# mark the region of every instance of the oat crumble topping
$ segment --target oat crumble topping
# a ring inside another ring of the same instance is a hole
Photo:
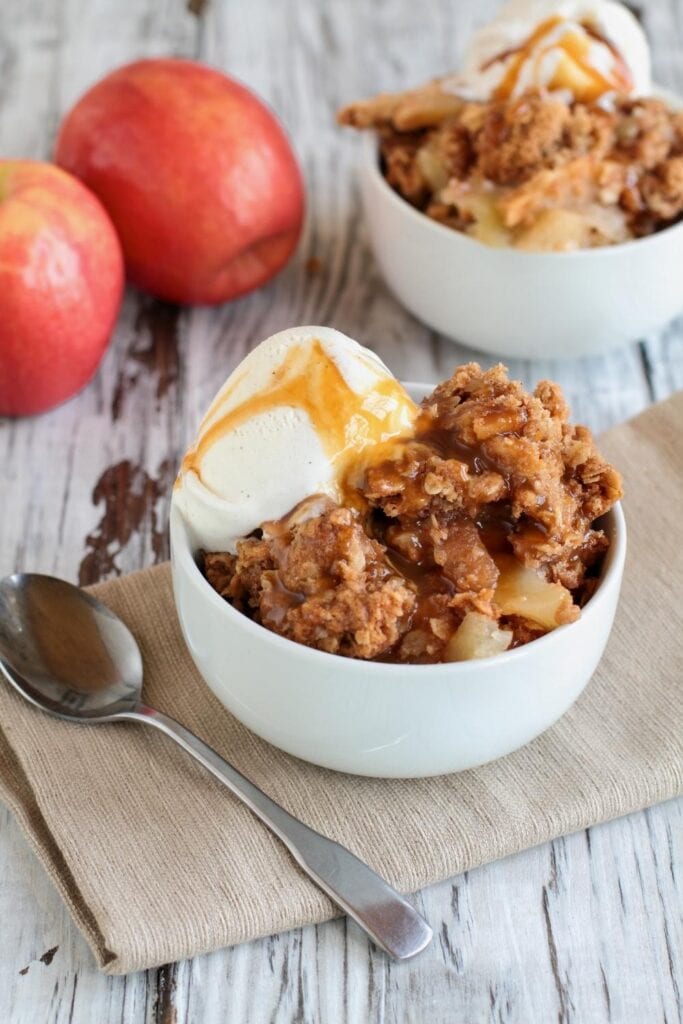
[[[621,497],[621,477],[598,453],[589,429],[569,424],[568,408],[558,386],[545,380],[530,394],[499,365],[485,372],[474,362],[460,367],[424,401],[414,437],[396,443],[379,461],[365,463],[349,475],[345,505],[314,495],[283,519],[238,542],[237,555],[215,552],[204,554],[204,571],[211,585],[237,609],[280,635],[323,651],[364,659],[426,663],[482,656],[531,641],[557,625],[574,620],[593,589],[608,539],[596,521]]]
[[[615,244],[655,232],[676,222],[683,212],[683,115],[658,98],[612,97],[610,104],[569,102],[534,88],[517,99],[470,102],[442,91],[438,81],[420,89],[351,104],[338,113],[341,124],[378,130],[383,173],[391,186],[408,202],[435,220],[493,245],[535,250],[566,250]]]

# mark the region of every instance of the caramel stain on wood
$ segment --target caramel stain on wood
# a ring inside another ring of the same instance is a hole
[[[173,478],[174,464],[167,458],[159,464],[155,476],[148,474],[143,467],[129,460],[123,460],[105,469],[93,488],[92,499],[94,506],[103,506],[102,515],[96,527],[85,539],[86,552],[79,567],[79,582],[82,586],[94,583],[111,574],[120,575],[121,570],[116,560],[133,536],[147,530],[150,537],[150,543],[155,563],[168,558],[168,547],[165,527],[160,526],[157,503],[169,494]]]
[[[207,9],[209,0],[187,0],[186,6],[188,11],[197,18],[201,17],[206,10]]]
[[[174,997],[176,986],[176,969],[174,964],[168,964],[159,968],[156,973],[156,993],[153,1014],[154,1024],[177,1024],[177,1010],[175,1004]]]
[[[142,303],[137,315],[133,334],[125,354],[122,367],[118,370],[111,406],[111,415],[114,422],[121,418],[127,395],[134,390],[140,381],[156,374],[155,394],[158,405],[178,380],[179,370],[179,336],[178,325],[180,310],[179,306],[155,300],[149,300]]]
[[[59,948],[59,945],[52,947],[42,954],[38,960],[46,966],[50,966]],[[24,976],[28,974],[30,968],[30,964],[19,970],[19,975]]]
[[[304,266],[305,273],[309,276],[316,276],[322,273],[323,269],[324,269],[322,261],[316,256],[311,256],[305,261]]]
[[[542,902],[543,918],[545,923],[546,935],[550,965],[559,1003],[558,1024],[568,1024],[570,1017],[570,999],[567,987],[560,974],[558,951],[550,916],[548,887],[542,886]]]

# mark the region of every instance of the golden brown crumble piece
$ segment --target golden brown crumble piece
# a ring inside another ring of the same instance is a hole
[[[664,161],[654,171],[645,176],[641,185],[641,192],[646,210],[658,220],[665,221],[670,221],[680,216],[683,211],[683,156],[676,156]]]
[[[231,584],[235,574],[236,556],[225,552],[208,553],[201,552],[201,559],[206,577],[213,588],[223,597],[228,599],[232,598]]]
[[[462,180],[466,178],[475,160],[475,154],[471,137],[465,126],[457,122],[446,122],[441,130],[434,133],[432,146],[438,170],[433,170],[432,174],[437,178],[441,172],[446,181],[451,177]]]
[[[383,143],[381,149],[386,179],[404,198],[415,205],[423,203],[429,193],[429,186],[416,159],[416,154],[423,141],[420,135],[405,134],[400,136],[393,135]]]
[[[463,514],[475,519],[481,505],[504,499],[507,489],[503,477],[496,471],[476,472],[467,463],[455,458],[445,458],[435,454],[432,446],[417,441],[407,444],[397,459],[369,468],[363,494],[372,506],[382,510],[387,516],[400,519],[403,514],[416,517],[439,512]]]
[[[211,554],[205,556],[205,571],[211,585],[222,584],[220,592],[241,610],[250,612],[256,620],[281,635],[303,644],[329,652],[367,659],[376,657],[397,643],[403,622],[409,615],[414,603],[414,591],[389,565],[383,547],[365,533],[355,511],[333,505],[324,512],[289,527],[286,522],[275,536],[240,540],[236,557]],[[225,585],[224,574],[232,571],[229,586]]]
[[[671,155],[681,155],[683,152],[683,111],[676,111],[670,113],[670,121],[673,133],[673,139],[671,149]]]
[[[338,123],[359,128],[378,128],[390,126],[399,131],[408,131],[436,126],[451,118],[459,112],[463,106],[462,99],[442,89],[440,80],[434,80],[426,85],[412,90],[394,94],[385,93],[373,98],[352,103],[341,109],[337,116]]]
[[[572,159],[576,156],[591,154],[595,159],[605,158],[615,145],[617,119],[615,114],[602,108],[581,103],[575,103],[569,110],[569,116],[562,141],[567,159]]]
[[[509,380],[501,364],[485,372],[474,362],[460,368],[425,400],[424,443],[409,444],[401,459],[374,467],[368,472],[366,495],[370,503],[401,522],[407,537],[413,524],[463,513],[475,522],[495,508],[499,521],[507,520],[507,542],[524,565],[542,569],[552,581],[570,577],[570,565],[577,576],[600,550],[600,539],[589,540],[590,526],[621,497],[620,475],[599,456],[588,428],[568,424],[568,410],[557,385],[542,381],[531,395],[518,382]],[[441,454],[435,458],[429,438],[441,447]],[[420,531],[421,545],[429,544],[429,537]]]
[[[626,157],[632,162],[645,170],[650,170],[666,158],[676,137],[676,131],[671,112],[663,101],[656,99],[621,100],[617,108],[618,116],[616,127],[616,153]]]
[[[375,97],[365,100],[357,101],[341,109],[337,115],[337,123],[362,129],[369,128],[379,128],[393,123],[395,114],[401,103],[403,98],[408,96],[408,93],[401,94],[381,93]]]
[[[548,166],[560,147],[570,118],[569,109],[565,103],[544,99],[539,93],[530,93],[513,102],[490,103],[482,126],[475,136],[474,147],[478,159],[477,170],[485,178],[502,185],[513,185],[518,184],[540,168]]]

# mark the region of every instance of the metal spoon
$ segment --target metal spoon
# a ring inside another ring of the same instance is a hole
[[[15,574],[0,581],[0,669],[17,692],[42,710],[67,721],[95,724],[124,720],[140,721],[162,730],[221,781],[280,838],[300,866],[324,892],[364,929],[376,944],[396,959],[408,959],[423,950],[432,939],[432,930],[410,904],[371,869],[343,846],[317,833],[283,809],[196,736],[168,716],[140,702],[144,667],[138,645],[127,627],[106,606],[71,584],[53,577],[34,574]]]

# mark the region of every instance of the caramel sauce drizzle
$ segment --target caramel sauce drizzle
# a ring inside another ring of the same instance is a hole
[[[542,45],[544,40],[557,27],[567,21],[562,16],[553,16],[540,24],[520,46],[502,52],[484,64],[480,70],[485,70],[495,63],[513,57],[509,67],[493,95],[495,100],[505,100],[511,97],[518,83],[525,63],[533,58],[536,69],[545,55],[555,49],[559,49],[572,59],[582,74],[591,82],[591,86],[582,89],[580,98],[584,100],[596,100],[604,91],[615,90],[627,91],[633,87],[632,77],[621,55],[614,46],[589,23],[581,21],[581,26],[589,37],[608,46],[615,59],[613,78],[604,75],[592,66],[588,59],[590,40],[568,32],[560,39]],[[556,81],[554,77],[548,85],[560,88],[564,85],[561,79]],[[534,51],[540,46],[539,52],[534,56]]]
[[[219,440],[249,420],[276,407],[288,407],[303,410],[308,417],[341,483],[351,463],[366,449],[376,450],[400,435],[410,433],[418,411],[398,381],[380,373],[371,361],[364,358],[365,365],[374,372],[375,378],[367,393],[359,394],[350,387],[333,358],[328,354],[318,339],[310,345],[292,345],[280,364],[272,371],[270,380],[264,388],[237,405],[220,414],[220,410],[228,404],[243,376],[238,378],[218,398],[205,416],[198,440],[182,460],[181,473],[194,472],[201,480],[201,463],[208,450]]]

